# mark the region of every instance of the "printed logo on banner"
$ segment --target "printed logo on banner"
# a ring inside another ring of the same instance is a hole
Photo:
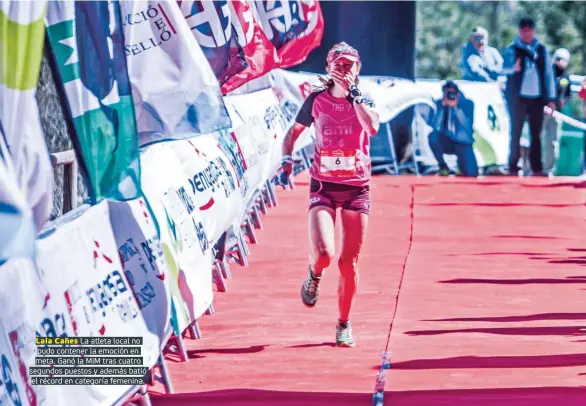
[[[500,122],[498,117],[492,105],[490,103],[488,106],[488,120],[489,128],[493,131],[500,131]]]
[[[303,99],[307,98],[313,91],[313,87],[309,82],[305,82],[299,85],[299,86],[301,93]]]
[[[235,135],[233,132],[224,131],[220,131],[218,139],[218,146],[223,153],[228,157],[231,165],[237,177],[237,182],[242,196],[245,196],[248,191],[249,186],[248,184],[248,180],[245,175],[246,168],[246,164],[241,150]],[[230,177],[229,173],[226,174]]]
[[[132,290],[128,288],[120,270],[114,269],[114,263],[111,258],[104,253],[98,241],[94,241],[95,248],[93,252],[94,264],[97,270],[100,264],[106,268],[106,277],[85,291],[90,303],[93,315],[101,314],[101,318],[105,318],[108,312],[117,312],[120,318],[124,322],[128,322],[137,317],[140,311],[136,307]],[[103,323],[98,330],[99,335],[103,335],[107,332]]]
[[[9,332],[8,337],[10,341],[11,348],[16,360],[19,374],[25,387],[23,388],[29,403],[32,406],[37,406],[37,395],[29,382],[26,364],[23,359],[25,355],[20,351],[25,349],[30,355],[34,354],[34,342],[33,329],[29,326],[24,324],[16,330]],[[4,371],[4,357],[3,355],[2,364],[3,371],[2,376],[4,381],[12,382],[12,392],[11,399],[13,402],[17,396],[20,402],[20,394],[18,389],[14,384],[10,376],[5,376],[5,372],[15,373],[12,371]],[[11,366],[7,363],[8,367]]]
[[[158,270],[162,267],[163,255],[162,247],[158,238],[146,239],[140,242],[140,246],[143,253],[149,264],[148,268],[143,262],[140,252],[133,239],[129,238],[119,248],[120,259],[125,270],[125,274],[129,283],[132,288],[140,310],[143,309],[153,301],[156,295],[155,291],[151,283],[148,281],[141,287],[136,285],[135,279],[130,269],[127,269],[127,265],[134,257],[137,260],[140,268],[146,274],[150,271],[157,273],[157,278],[161,280],[165,279],[165,274],[158,274]]]
[[[318,14],[315,12],[316,8],[315,1],[271,1],[253,2],[257,7],[257,11],[268,39],[279,49],[288,42],[296,38],[306,35],[314,30],[318,22]]]
[[[149,4],[148,9],[131,14],[127,14],[124,18],[123,25],[136,25],[144,22],[148,22],[156,27],[158,31],[155,37],[152,37],[134,44],[125,45],[125,53],[127,57],[137,55],[141,53],[155,48],[160,46],[165,42],[170,40],[172,36],[177,34],[176,30],[164,11],[161,3],[158,3],[156,8]]]
[[[0,405],[7,405],[22,406],[23,404],[20,394],[20,389],[13,379],[13,369],[6,354],[1,354],[0,365],[1,370],[0,379],[0,393],[5,391],[0,397]]]
[[[177,252],[181,252],[183,248],[187,249],[193,246],[198,239],[195,229],[193,226],[192,218],[185,204],[180,197],[183,193],[170,187],[163,197],[163,205],[166,213],[168,224],[174,238],[174,242]]]
[[[238,36],[232,20],[232,15],[228,1],[180,1],[180,7],[196,40],[200,45],[221,86],[230,78],[248,67],[242,46],[238,43]]]

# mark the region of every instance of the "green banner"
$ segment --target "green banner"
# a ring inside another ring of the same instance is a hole
[[[105,198],[120,200],[131,200],[141,195],[140,178],[139,147],[131,88],[128,76],[124,47],[123,28],[118,1],[49,1],[46,22],[48,37],[52,53],[52,64],[62,84],[62,96],[68,109],[73,142],[77,154],[81,159],[80,165],[88,180],[92,202],[96,203]]]

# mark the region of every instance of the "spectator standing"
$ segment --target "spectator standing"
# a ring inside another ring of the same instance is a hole
[[[443,94],[442,99],[436,101],[435,113],[429,116],[428,123],[433,129],[429,136],[429,145],[439,166],[441,176],[449,175],[449,170],[444,158],[444,154],[456,155],[459,169],[462,175],[474,177],[478,176],[478,167],[473,148],[474,139],[473,134],[474,103],[461,94],[457,85],[452,81],[448,81],[442,86]]]
[[[504,64],[503,71],[508,77],[505,93],[511,118],[511,132],[509,166],[509,174],[517,175],[519,170],[518,166],[520,155],[520,142],[523,126],[528,116],[531,142],[530,157],[531,168],[534,176],[544,176],[543,168],[540,137],[543,125],[544,113],[544,108],[546,104],[555,111],[556,91],[552,60],[545,46],[535,38],[535,22],[530,18],[522,18],[519,23],[519,36],[504,51]]]
[[[480,82],[495,82],[502,73],[503,63],[503,59],[499,52],[496,48],[488,46],[488,31],[482,27],[475,27],[472,32],[468,42],[462,47],[462,56],[460,65],[462,72],[462,79],[465,80]]]
[[[570,61],[570,52],[564,48],[558,48],[553,55],[553,66],[556,82],[557,91],[555,103],[557,111],[562,109],[567,103],[571,95],[570,77],[567,71],[567,67]],[[546,115],[544,119],[542,139],[543,143],[543,166],[544,172],[548,173],[552,171],[555,163],[555,142],[558,138],[562,123],[552,116]]]

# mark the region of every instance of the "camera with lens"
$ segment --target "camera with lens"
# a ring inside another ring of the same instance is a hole
[[[445,93],[445,97],[449,100],[456,100],[458,91],[454,89],[446,89]]]

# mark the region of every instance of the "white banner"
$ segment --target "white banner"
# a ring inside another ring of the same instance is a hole
[[[273,175],[280,165],[282,154],[282,143],[289,125],[272,88],[245,95],[232,95],[226,98],[241,119],[244,124],[234,129],[238,140],[242,139],[244,144],[248,143],[255,146],[258,156],[258,172],[251,177],[250,188],[256,188],[261,185],[253,183],[253,179],[262,179],[261,184],[272,175]],[[298,142],[295,148],[299,148]]]
[[[176,1],[125,0],[120,2],[124,22],[125,50],[135,109],[140,144],[144,145],[162,140],[192,137],[196,134],[207,134],[230,126],[229,116],[223,101],[218,81],[201,48],[193,36],[189,27]]]
[[[183,177],[188,183],[187,193],[199,210],[209,242],[215,243],[234,220],[240,217],[245,205],[239,189],[236,175],[228,158],[218,146],[217,135],[206,135],[191,140],[175,142],[170,145],[178,159],[184,173]]]
[[[13,373],[18,372],[25,385],[21,386],[20,398],[26,405],[77,405],[82,398],[85,405],[111,405],[127,394],[132,387],[124,385],[110,386],[32,386],[27,375],[28,368],[35,365],[36,347],[35,336],[43,337],[106,336],[143,337],[141,352],[144,367],[151,368],[158,359],[160,345],[158,337],[148,330],[131,288],[126,279],[117,252],[117,248],[109,221],[108,203],[104,202],[87,210],[82,216],[57,224],[38,240],[38,273],[32,262],[10,261],[2,267],[3,283],[0,287],[0,312],[3,326],[11,344],[13,360],[17,366]]]
[[[162,248],[169,271],[169,284],[175,311],[173,318],[176,332],[183,332],[190,323],[199,317],[209,308],[213,298],[211,269],[213,260],[211,253],[210,241],[204,228],[202,216],[191,194],[191,186],[179,162],[179,157],[174,153],[172,145],[179,140],[168,143],[160,143],[148,147],[141,153],[142,173],[142,188],[159,225]]]
[[[157,234],[157,229],[143,197],[129,202],[121,202],[109,201],[110,220],[118,248],[118,253],[128,281],[133,291],[149,331],[156,334],[163,347],[171,332],[171,297],[169,287],[169,269],[163,253],[162,246]]]
[[[0,43],[2,43],[2,74],[0,74],[0,137],[3,137],[12,158],[13,169],[20,192],[26,200],[28,208],[32,211],[35,226],[37,231],[41,229],[50,216],[52,207],[53,177],[48,151],[41,127],[36,97],[36,93],[44,42],[44,19],[47,5],[47,1],[35,1],[25,2],[0,0]],[[6,151],[0,151],[0,161],[2,157]]]

